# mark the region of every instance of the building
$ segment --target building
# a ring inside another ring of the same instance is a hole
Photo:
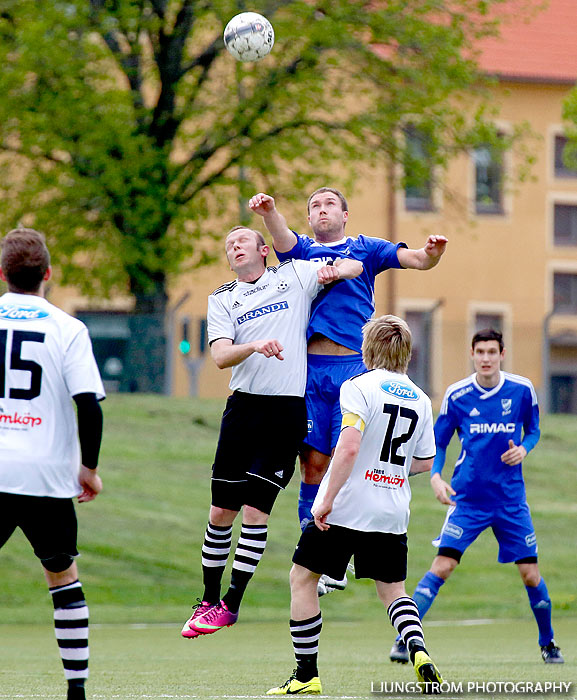
[[[377,314],[392,311],[405,317],[413,329],[416,347],[410,371],[414,379],[428,389],[437,405],[446,386],[472,370],[466,354],[472,333],[480,327],[495,326],[504,331],[507,348],[506,368],[529,377],[539,390],[544,406],[556,411],[577,412],[577,172],[564,163],[563,103],[577,79],[577,3],[573,0],[552,0],[544,10],[538,1],[532,17],[522,23],[511,16],[502,27],[501,37],[484,41],[479,59],[484,72],[497,78],[491,93],[498,108],[498,129],[505,135],[525,121],[533,134],[525,143],[534,157],[530,179],[516,185],[511,178],[522,160],[518,152],[507,153],[501,162],[487,144],[455,159],[445,176],[445,188],[436,187],[434,181],[396,192],[392,205],[386,172],[367,170],[356,193],[349,194],[350,216],[347,231],[405,241],[411,247],[420,247],[430,232],[444,233],[450,240],[448,252],[440,266],[430,272],[398,271],[381,274],[376,287]],[[168,323],[168,372],[165,387],[168,393],[217,397],[226,395],[230,372],[216,369],[205,342],[207,294],[232,276],[224,262],[182,278],[173,292],[172,311]],[[112,323],[101,324],[98,313],[87,313],[80,301],[67,296],[60,302],[89,323],[104,374],[111,388],[121,387],[122,347],[130,331],[125,310],[118,306]],[[307,230],[304,209],[289,218],[289,225],[300,232]],[[417,132],[406,131],[417,149],[424,149]]]

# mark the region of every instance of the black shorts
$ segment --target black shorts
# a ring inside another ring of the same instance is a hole
[[[404,582],[407,574],[407,535],[376,532],[365,532],[334,525],[325,531],[320,531],[312,520],[304,530],[297,545],[292,561],[318,574],[325,574],[339,580],[344,578],[349,560],[354,556],[355,578],[368,578],[387,583]]]
[[[49,571],[64,571],[72,564],[74,557],[78,556],[77,545],[77,520],[73,500],[69,498],[64,499],[23,495],[0,492],[0,548],[7,542],[17,527],[21,529],[33,548],[35,554]]]
[[[305,400],[301,397],[256,395],[236,391],[228,398],[222,421],[212,473],[212,505],[237,511],[245,504],[270,514],[279,491],[287,486],[294,472],[296,459],[301,444],[307,433],[307,422]]]

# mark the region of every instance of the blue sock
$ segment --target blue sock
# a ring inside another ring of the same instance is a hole
[[[309,521],[313,519],[311,511],[312,506],[320,485],[318,484],[308,484],[301,481],[298,504],[298,514],[301,530],[304,530]]]
[[[422,620],[434,601],[441,587],[445,582],[445,580],[428,571],[423,577],[417,585],[412,597],[418,608],[420,620]],[[400,636],[398,636],[396,641],[401,640]]]
[[[433,603],[441,587],[445,582],[445,580],[428,571],[417,585],[413,595],[413,599],[417,605],[419,612],[421,621]]]
[[[551,623],[551,601],[549,596],[547,587],[542,577],[537,587],[525,586],[529,599],[530,605],[538,625],[539,635],[539,646],[547,646],[552,640],[554,636],[553,629]]]

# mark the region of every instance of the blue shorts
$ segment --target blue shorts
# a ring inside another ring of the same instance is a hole
[[[488,509],[481,509],[458,501],[456,505],[449,508],[445,522],[438,538],[431,543],[438,548],[450,548],[456,550],[462,554],[485,529],[491,527],[499,545],[498,562],[503,563],[515,562],[527,558],[537,556],[537,543],[529,508],[527,503],[496,506]]]
[[[336,356],[308,354],[307,384],[305,395],[308,419],[308,434],[304,442],[311,447],[324,454],[330,455],[332,450],[336,445],[340,432],[342,419],[340,407],[340,389],[343,382],[356,375],[367,371],[360,354]]]

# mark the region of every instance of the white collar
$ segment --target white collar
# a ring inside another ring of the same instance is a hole
[[[314,241],[319,245],[320,245],[328,247],[333,247],[344,244],[348,241],[346,236],[341,239],[337,241],[323,243],[325,242]]]
[[[498,384],[494,387],[490,389],[484,388],[478,383],[476,373],[475,373],[473,377],[473,381],[474,385],[478,388],[481,393],[481,399],[487,399],[491,397],[499,391],[502,387],[505,379],[503,371],[500,371],[500,378]]]

